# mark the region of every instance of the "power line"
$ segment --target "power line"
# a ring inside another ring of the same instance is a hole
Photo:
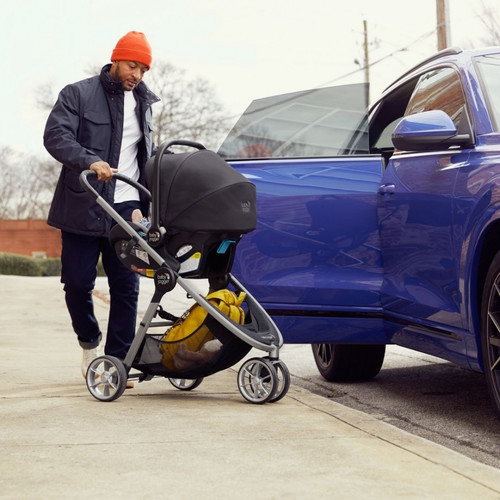
[[[394,51],[368,64],[369,68],[393,56],[398,53],[407,51],[413,45],[435,34],[437,29],[434,29],[420,36],[405,46]],[[312,89],[302,92],[306,94],[314,91],[314,89],[323,87],[353,75],[366,70],[365,64],[350,72],[340,76],[316,86]],[[253,114],[275,106],[278,102],[253,110],[245,115]],[[225,118],[228,120],[242,116],[239,114]],[[279,102],[280,104],[295,98],[290,98]]]
[[[404,47],[398,49],[370,63],[368,66],[371,67],[397,54],[397,53],[406,51],[413,45],[435,34],[436,30],[435,28],[429,32],[425,34],[421,35],[415,40]],[[322,84],[318,85],[318,87],[322,87],[330,84],[353,75],[357,73],[366,69],[365,66],[360,66],[359,68],[336,78],[328,81]]]

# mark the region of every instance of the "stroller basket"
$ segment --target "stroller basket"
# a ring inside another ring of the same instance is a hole
[[[223,370],[232,366],[243,358],[250,351],[251,346],[234,336],[226,335],[226,340],[221,349],[217,352],[213,358],[208,361],[197,366],[181,369],[170,369],[165,366],[162,361],[163,356],[161,348],[164,343],[164,335],[153,335],[149,334],[145,336],[144,342],[133,364],[134,368],[151,375],[172,378],[196,379],[208,376]],[[182,344],[182,339],[177,342]]]
[[[135,365],[144,365],[157,364],[159,360],[164,367],[159,371],[165,376],[200,377],[231,366],[247,353],[250,346],[233,335],[213,318],[205,308],[195,302],[180,318],[174,318],[174,323],[167,331],[163,337],[155,336],[147,337],[140,358],[135,360]],[[223,289],[209,293],[206,298],[212,305],[237,324],[244,323],[246,314],[243,305],[246,295],[243,291],[238,294],[227,289]],[[162,359],[157,360],[159,351]],[[146,365],[142,371],[149,370]],[[154,346],[155,341],[160,346]]]

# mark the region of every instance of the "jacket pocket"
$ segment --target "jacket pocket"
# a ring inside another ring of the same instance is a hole
[[[96,111],[85,111],[81,120],[79,135],[79,142],[82,146],[94,151],[106,151],[109,147],[111,136],[111,129],[112,127],[109,115]]]
[[[63,167],[61,178],[62,178],[63,186],[72,193],[80,195],[85,195],[90,198],[91,197],[81,185],[79,181],[79,176],[80,174],[69,168]],[[96,176],[88,176],[88,182],[96,189],[97,180]]]

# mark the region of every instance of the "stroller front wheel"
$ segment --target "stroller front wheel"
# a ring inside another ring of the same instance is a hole
[[[112,356],[102,356],[93,360],[90,364],[87,371],[86,378],[87,387],[91,395],[100,401],[107,402],[114,401],[122,395],[126,388],[128,376],[126,368],[121,360]]]
[[[275,396],[278,384],[278,377],[276,369],[270,360],[263,358],[251,358],[244,363],[239,370],[238,375],[238,387],[242,396],[248,401],[252,403],[261,404],[271,400]]]

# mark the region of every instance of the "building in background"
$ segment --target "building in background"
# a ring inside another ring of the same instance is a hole
[[[48,226],[46,220],[27,219],[23,220],[14,220],[0,219],[0,254],[2,252],[42,258],[47,257],[60,257],[61,251],[61,240],[60,231],[52,227]]]

